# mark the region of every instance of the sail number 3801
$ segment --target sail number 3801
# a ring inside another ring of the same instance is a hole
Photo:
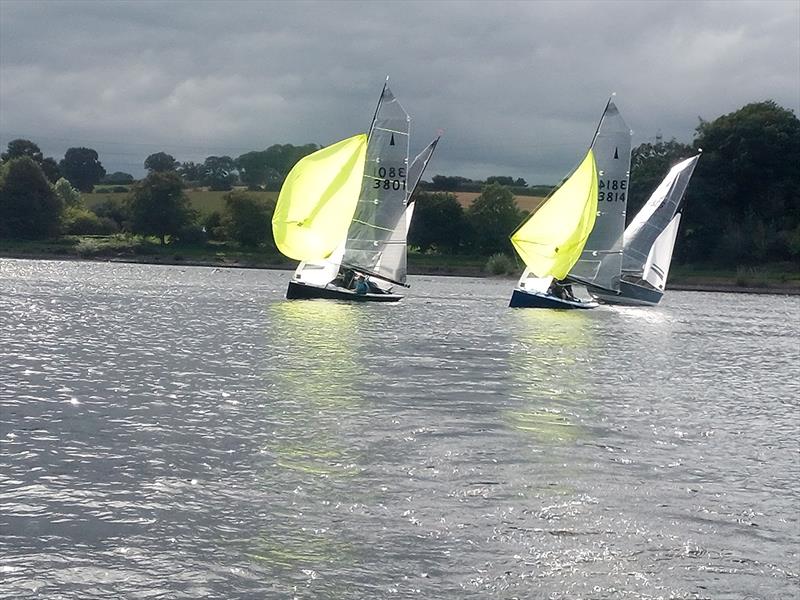
[[[406,167],[385,167],[381,166],[376,171],[373,186],[374,189],[396,190],[406,189]]]
[[[625,202],[626,200],[626,196],[627,180],[606,180],[600,179],[598,182],[598,201]]]

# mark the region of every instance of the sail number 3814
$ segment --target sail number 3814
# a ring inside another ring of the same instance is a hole
[[[600,179],[598,182],[598,201],[625,202],[626,200],[626,196],[627,180],[606,180]]]
[[[373,186],[374,189],[396,190],[406,189],[406,167],[385,167],[381,166],[376,171]]]

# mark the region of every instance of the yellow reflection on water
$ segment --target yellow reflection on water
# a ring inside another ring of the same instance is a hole
[[[515,341],[514,348],[510,354],[511,373],[520,391],[520,408],[504,412],[504,419],[511,428],[531,436],[538,442],[547,444],[573,442],[586,436],[587,432],[575,422],[575,417],[587,409],[587,367],[590,357],[593,323],[590,316],[579,310],[568,311],[525,309],[512,311],[512,324]]]
[[[286,301],[273,304],[269,307],[272,332],[282,347],[282,354],[277,369],[277,380],[290,394],[319,406],[331,406],[350,405],[358,401],[353,383],[363,375],[364,366],[359,353],[358,326],[363,315],[358,312],[358,306],[330,301]]]
[[[348,544],[324,535],[305,530],[303,535],[273,539],[262,537],[255,540],[255,549],[247,554],[250,558],[270,566],[278,566],[293,569],[299,567],[314,567],[318,569],[328,564],[349,562],[353,552],[352,547]]]
[[[275,455],[277,467],[305,475],[329,478],[350,477],[360,472],[360,454],[343,440],[348,432],[348,416],[357,413],[362,400],[355,382],[364,374],[364,361],[360,351],[358,330],[364,315],[358,306],[328,301],[286,301],[269,305],[271,334],[281,349],[280,356],[270,367],[270,380],[276,387],[276,396],[282,399],[275,408],[279,409],[278,419],[281,425],[275,433],[266,451]]]

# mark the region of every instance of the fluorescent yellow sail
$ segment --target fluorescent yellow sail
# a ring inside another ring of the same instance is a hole
[[[290,171],[281,189],[272,221],[274,239],[279,250],[288,257],[302,261],[319,260],[327,257],[339,246],[346,235],[356,207],[362,184],[368,135],[360,134],[322,149],[301,159]]]
[[[557,279],[563,279],[579,258],[594,225],[597,211],[598,179],[594,156],[590,150],[581,164],[559,189],[512,234],[511,241],[530,271],[538,277],[552,276]]]

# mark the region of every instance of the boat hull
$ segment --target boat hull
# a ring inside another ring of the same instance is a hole
[[[565,300],[546,293],[529,292],[518,289],[515,289],[510,300],[509,307],[516,308],[535,308],[558,309],[589,309],[597,307],[599,303],[592,301],[575,301]]]
[[[290,281],[287,291],[286,298],[291,300],[302,299],[324,299],[363,302],[396,302],[402,299],[401,295],[386,293],[370,293],[359,295],[353,290],[330,286],[320,286],[294,281]]]
[[[620,293],[617,295],[591,290],[591,295],[601,303],[628,306],[654,306],[658,304],[663,296],[663,292],[659,290],[623,280],[620,283]]]

